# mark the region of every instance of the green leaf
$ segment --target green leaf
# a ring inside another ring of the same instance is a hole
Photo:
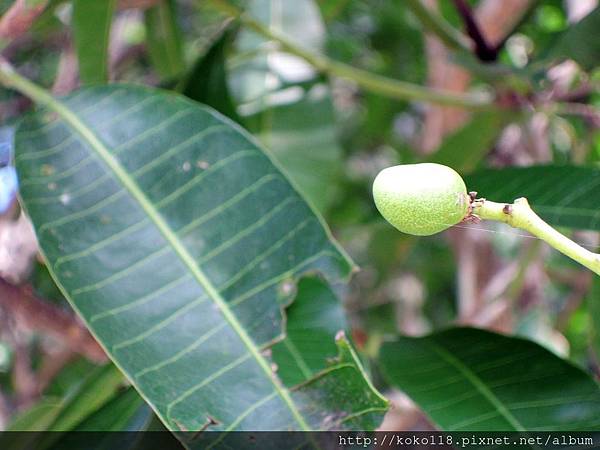
[[[468,172],[474,170],[485,156],[492,148],[500,133],[508,121],[507,114],[500,112],[491,111],[478,113],[464,126],[446,138],[431,158],[431,162],[442,164],[449,166],[460,172]]]
[[[344,11],[349,5],[349,0],[330,0],[326,2],[315,2],[319,8],[322,16],[325,21],[331,21],[337,19]]]
[[[389,408],[389,402],[378,393],[369,382],[356,354],[344,334],[340,333],[336,338],[338,356],[330,362],[330,366],[305,383],[291,390],[294,399],[306,406],[303,411],[312,423],[320,423],[322,429],[350,430],[373,430],[380,424],[384,413]],[[202,433],[194,443],[194,448],[213,448],[208,445],[220,445],[215,448],[246,448],[242,444],[247,438],[245,434],[233,433],[225,436],[217,434],[216,440],[210,435],[214,433]],[[308,448],[301,443],[306,443],[314,434],[295,433],[283,435],[284,440],[292,437],[299,438],[301,442],[284,443],[278,448]],[[285,429],[274,423],[272,428],[280,430]]]
[[[585,372],[533,342],[469,328],[455,328],[421,338],[401,337],[382,346],[380,362],[385,375],[390,383],[407,393],[427,414],[440,429],[450,431],[568,431],[596,429],[600,423],[600,388]]]
[[[63,398],[53,397],[47,397],[14,420],[11,424],[9,430],[14,431],[69,431],[113,397],[118,387],[123,385],[123,378],[120,371],[110,364],[105,366],[95,368],[75,390]]]
[[[335,357],[337,353],[334,338],[339,331],[347,329],[347,325],[341,304],[335,294],[325,282],[315,277],[309,277],[301,279],[298,285],[298,293],[293,303],[286,311],[286,339],[272,347],[273,359],[278,368],[278,374],[286,386],[292,386],[308,380],[326,367],[328,359]]]
[[[52,380],[43,393],[49,396],[65,397],[84,383],[86,379],[98,366],[83,357],[78,357],[70,362],[65,366],[60,371]],[[40,268],[43,268],[44,273],[52,284],[54,289],[60,293],[57,297],[45,296],[50,299],[55,298],[62,298],[59,288],[55,284],[51,277],[45,264],[40,264]],[[66,300],[63,304],[61,301],[61,307],[68,307]]]
[[[5,433],[0,433],[0,448],[4,448],[14,450],[28,450],[32,448],[41,449],[40,444],[43,438],[40,434],[31,432],[45,431],[60,412],[62,407],[62,399],[58,397],[46,397],[41,399],[34,405],[27,410],[19,414],[9,425]]]
[[[152,413],[150,409],[136,391],[131,387],[117,395],[75,427],[74,431],[98,431],[107,432],[114,431],[137,430],[141,428],[137,427],[131,427],[134,423],[139,422],[139,415],[142,419],[141,422],[144,423],[148,421]]]
[[[498,202],[511,202],[518,197],[526,197],[534,210],[545,220],[552,225],[577,229],[600,230],[600,210],[598,206],[600,202],[600,169],[589,167],[559,166],[532,166],[523,168],[483,169],[464,177],[468,189],[477,191],[479,196]]]
[[[230,29],[224,32],[219,39],[214,42],[208,50],[196,63],[186,78],[182,93],[191,99],[210,106],[235,121],[240,122],[235,105],[230,95],[227,80],[227,70],[225,64],[225,55],[236,30]]]
[[[600,27],[600,7],[596,7],[594,10],[581,20],[560,34],[554,46],[549,49],[548,56],[551,58],[567,58],[575,60],[581,67],[587,70],[597,67],[600,60],[600,41],[597,37],[597,32]]]
[[[58,397],[44,397],[31,407],[17,416],[10,424],[7,431],[37,431],[46,430],[60,412],[62,404],[62,399]],[[11,447],[7,442],[0,438],[0,443],[7,448],[17,448],[16,443],[12,441]]]
[[[85,0],[73,0],[72,24],[74,41],[79,63],[79,74],[82,84],[89,84],[104,83],[108,81],[108,52],[111,24],[116,0],[93,1]]]
[[[8,433],[0,436],[0,448],[10,448],[14,450],[32,448],[35,443],[35,448],[39,450],[49,447],[62,437],[60,432],[73,431],[77,425],[85,421],[91,415],[114,397],[118,388],[123,385],[124,380],[121,373],[113,365],[109,364],[101,367],[97,367],[71,392],[63,398],[55,397],[46,397],[33,407],[16,418],[11,424],[8,431],[50,431],[54,433]]]
[[[141,431],[145,432],[150,424],[153,417],[150,407],[146,405],[137,392],[131,387],[119,393],[100,408],[91,414],[71,432],[61,435],[57,442],[52,446],[52,450],[76,450],[85,448],[87,450],[103,450],[114,448],[121,450],[131,450],[144,447],[137,447],[145,433],[133,433]],[[177,445],[165,448],[179,448]]]
[[[334,111],[328,87],[316,84],[309,92],[303,92],[299,100],[287,104],[271,106],[254,116],[247,118],[249,128],[256,134],[284,168],[306,196],[319,211],[324,212],[334,199],[337,192],[339,177],[341,173],[341,149],[337,141]]]
[[[110,364],[96,368],[79,388],[72,395],[68,396],[64,399],[59,413],[47,428],[47,431],[69,431],[113,397],[118,387],[122,386],[124,381],[122,374],[114,365]]]
[[[181,34],[176,19],[176,5],[174,0],[160,0],[155,6],[146,10],[144,14],[146,29],[146,39],[147,47],[151,61],[156,70],[161,77],[165,79],[172,79],[182,74],[185,69],[185,64],[183,55]]]
[[[238,111],[243,117],[243,122],[267,147],[313,205],[321,212],[325,212],[337,195],[339,178],[342,170],[341,149],[337,141],[334,110],[329,87],[322,83],[314,84],[317,79],[314,69],[302,60],[281,51],[265,38],[249,30],[242,28],[236,41],[238,52],[229,64],[229,84],[239,106]],[[250,0],[246,6],[248,12],[270,27],[296,39],[302,39],[303,45],[321,51],[325,38],[325,28],[316,3],[312,0],[300,0],[282,3],[272,0]]]
[[[353,410],[338,403],[321,403],[303,389],[290,391],[282,387],[262,351],[282,336],[282,307],[289,303],[294,281],[306,272],[318,272],[331,283],[342,283],[353,267],[334,241],[322,222],[250,136],[233,123],[212,110],[180,96],[140,87],[114,85],[81,90],[49,105],[54,112],[38,112],[23,120],[16,134],[16,161],[21,181],[21,194],[52,274],[59,286],[113,359],[171,430],[197,430],[216,420],[213,430],[318,429],[339,424],[322,421],[331,412],[355,417],[348,425],[368,423],[360,420],[367,392],[347,393],[355,401]],[[347,372],[346,367],[331,373]]]

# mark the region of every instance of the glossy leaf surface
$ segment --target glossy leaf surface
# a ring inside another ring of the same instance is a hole
[[[386,404],[363,378],[358,361],[340,367],[292,392],[282,387],[262,351],[282,336],[282,307],[290,301],[294,279],[309,271],[320,272],[330,283],[342,283],[353,266],[330,237],[324,225],[268,157],[244,131],[215,112],[182,97],[140,87],[112,86],[86,89],[51,105],[54,112],[38,112],[22,122],[16,137],[17,166],[23,181],[21,195],[34,223],[43,250],[55,279],[111,356],[171,430],[196,430],[209,424],[216,429],[317,429],[339,426],[373,427],[374,418],[364,412]],[[330,389],[339,390],[343,383],[330,381],[342,372],[353,372],[362,382],[361,389],[349,391],[347,402],[333,404]],[[323,421],[332,414],[338,419],[332,422]]]

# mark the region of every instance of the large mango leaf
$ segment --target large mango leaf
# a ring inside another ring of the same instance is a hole
[[[544,219],[552,225],[579,229],[600,230],[600,169],[592,167],[554,166],[533,166],[518,168],[486,169],[477,171],[465,177],[465,181],[469,190],[477,191],[479,196],[498,202],[511,202],[519,197],[526,197],[534,210]]]
[[[600,425],[600,388],[587,373],[531,341],[499,335],[478,329],[456,328],[420,338],[401,337],[384,344],[381,349],[381,364],[386,378],[394,385],[406,392],[443,431],[558,431],[594,430]]]
[[[329,366],[304,383],[290,390],[294,398],[307,405],[306,413],[310,419],[319,421],[323,429],[342,430],[346,429],[363,430],[373,430],[381,421],[383,412],[387,409],[388,402],[378,394],[368,381],[358,361],[357,356],[342,332],[335,339],[339,355],[330,361]],[[266,450],[285,448],[300,449],[324,449],[330,446],[321,446],[315,438],[316,433],[271,433],[257,447]],[[248,435],[243,433],[202,433],[192,438],[195,448],[207,449],[212,448],[246,448],[248,444]],[[188,433],[183,437],[188,437]]]
[[[307,272],[318,272],[332,284],[344,282],[353,266],[331,238],[324,225],[271,160],[243,130],[214,111],[182,97],[142,87],[115,86],[84,89],[64,99],[49,102],[49,111],[40,111],[24,119],[16,134],[16,161],[21,180],[21,197],[32,219],[51,272],[64,293],[115,362],[171,430],[197,430],[207,426],[219,430],[374,428],[387,404],[364,378],[359,362],[354,356],[292,391],[283,387],[263,351],[283,335],[281,310],[290,300],[294,280]]]

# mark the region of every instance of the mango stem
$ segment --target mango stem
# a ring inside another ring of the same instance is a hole
[[[531,208],[526,198],[520,198],[511,203],[498,203],[482,199],[474,199],[471,205],[471,215],[485,220],[493,220],[505,223],[513,227],[522,229],[541,239],[546,242],[557,250],[591,270],[600,276],[600,254],[589,251],[556,230],[539,217]]]

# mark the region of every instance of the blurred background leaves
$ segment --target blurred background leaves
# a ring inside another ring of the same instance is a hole
[[[481,0],[468,2],[488,44],[498,51],[495,61],[482,61],[467,52],[449,49],[427,29],[407,2],[338,0],[322,1],[251,0],[234,2],[251,16],[309,49],[351,66],[381,76],[460,94],[494,94],[498,109],[474,113],[460,108],[390,98],[363,88],[351,80],[329,76],[215,8],[212,1],[123,0],[103,5],[110,28],[85,24],[92,13],[87,2],[41,1],[31,22],[22,29],[6,29],[12,0],[1,0],[0,38],[8,39],[1,53],[29,78],[61,95],[83,84],[109,80],[148,84],[174,90],[211,106],[243,125],[259,139],[322,215],[361,269],[342,293],[346,317],[329,308],[332,292],[311,278],[300,283],[320,305],[314,310],[303,299],[303,288],[289,310],[289,337],[309,355],[316,350],[302,333],[307,328],[330,336],[336,328],[348,328],[377,386],[390,395],[397,407],[382,426],[395,429],[420,429],[435,426],[397,387],[411,394],[410,383],[400,385],[381,375],[376,359],[383,339],[392,334],[419,336],[459,323],[527,338],[578,365],[596,380],[600,374],[598,355],[599,289],[592,275],[531,238],[503,226],[463,224],[439,236],[419,240],[396,232],[375,212],[370,193],[371,181],[380,169],[393,164],[428,161],[448,163],[465,175],[469,188],[494,201],[512,201],[517,196],[527,196],[538,213],[590,249],[598,248],[600,148],[598,22],[600,11],[596,0]],[[19,428],[51,426],[59,411],[84,389],[80,377],[94,365],[79,358],[94,355],[69,344],[73,337],[23,318],[12,303],[0,301],[0,424],[6,428],[15,417]],[[30,108],[30,101],[7,90],[0,90],[0,116],[6,124],[0,134],[0,275],[21,290],[21,296],[48,306],[75,327],[81,327],[38,258],[35,239],[15,200],[16,175],[11,163],[11,121]],[[149,426],[151,413],[120,379],[93,412],[78,412],[73,427]],[[467,30],[452,0],[423,0],[424,5],[457,30]],[[284,380],[298,375],[297,371],[284,372],[290,360],[282,345],[273,350]],[[109,424],[102,411],[122,410],[123,414]],[[323,354],[335,353],[335,346],[322,346]],[[306,359],[309,373],[319,366]],[[425,410],[428,403],[414,396]]]

